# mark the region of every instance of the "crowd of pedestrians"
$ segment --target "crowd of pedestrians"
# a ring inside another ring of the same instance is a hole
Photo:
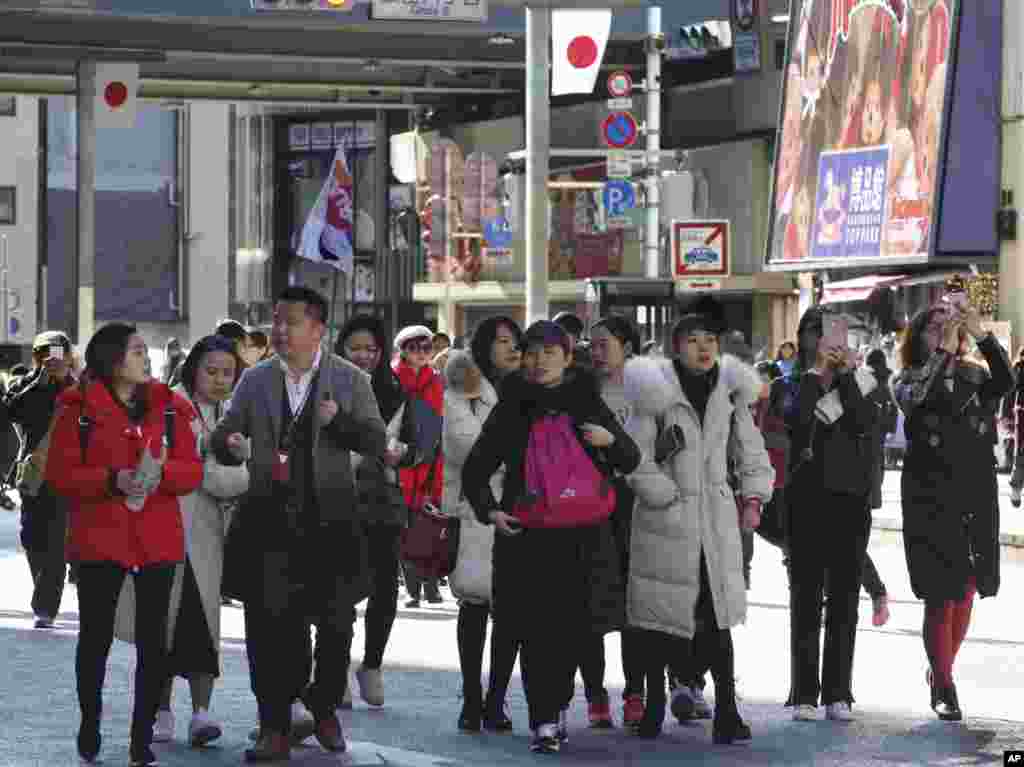
[[[290,287],[278,296],[270,334],[227,320],[188,349],[175,338],[167,343],[159,379],[153,377],[146,342],[131,324],[108,323],[88,341],[80,371],[67,335],[50,330],[33,341],[33,368],[14,381],[3,398],[3,415],[18,427],[17,483],[22,500],[22,537],[35,587],[31,605],[39,629],[54,625],[70,562],[81,608],[75,679],[81,713],[76,749],[90,763],[101,751],[102,696],[112,639],[134,643],[137,655],[130,752],[133,766],[154,765],[153,743],[177,737],[170,694],[175,677],[187,679],[193,707],[186,740],[197,748],[220,738],[225,726],[211,712],[220,663],[220,607],[226,598],[244,603],[247,656],[258,718],[247,762],[286,760],[293,745],[313,735],[328,752],[347,748],[338,710],[352,707],[353,687],[370,707],[385,705],[385,656],[403,584],[410,609],[441,601],[442,574],[458,602],[457,642],[462,681],[461,731],[513,731],[505,700],[517,659],[522,673],[534,753],[558,753],[570,738],[567,714],[581,673],[591,728],[623,726],[641,738],[658,738],[669,710],[678,720],[711,717],[714,744],[743,743],[754,737],[740,710],[731,629],[745,621],[755,534],[782,551],[790,585],[791,685],[786,702],[796,720],[856,718],[852,683],[860,588],[871,595],[876,626],[890,618],[887,591],[867,552],[872,510],[880,507],[886,438],[903,423],[907,442],[902,477],[905,550],[912,588],[925,605],[923,632],[931,707],[942,720],[962,718],[953,670],[976,596],[993,596],[999,588],[998,509],[993,448],[998,415],[1015,412],[1018,372],[971,308],[947,301],[922,312],[908,327],[895,374],[881,349],[859,360],[847,347],[826,345],[827,311],[812,307],[800,320],[796,343],[783,343],[776,358],[757,365],[715,300],[703,300],[675,323],[661,348],[644,339],[630,320],[613,314],[587,325],[568,312],[523,328],[509,316],[487,318],[464,340],[411,324],[390,337],[376,316],[353,316],[330,345],[328,303],[310,288]],[[444,571],[424,566],[407,545],[423,518],[458,519],[457,544]],[[605,636],[620,632],[625,683],[620,719],[605,684]],[[362,661],[349,682],[356,604],[367,601]],[[713,707],[703,695],[708,671],[715,686]],[[969,359],[972,338],[985,364]],[[491,658],[483,677],[489,625]],[[1024,465],[1013,479],[1019,497]]]

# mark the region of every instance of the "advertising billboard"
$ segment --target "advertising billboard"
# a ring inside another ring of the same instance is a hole
[[[775,165],[767,259],[770,270],[805,270],[823,267],[923,263],[935,253],[944,173],[945,132],[950,103],[958,0],[805,0],[793,3]]]

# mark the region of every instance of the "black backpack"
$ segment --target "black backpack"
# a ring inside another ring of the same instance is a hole
[[[443,419],[426,400],[414,394],[409,396],[404,404],[404,410],[400,432],[400,438],[409,448],[400,465],[403,469],[433,463],[439,454],[442,440]]]

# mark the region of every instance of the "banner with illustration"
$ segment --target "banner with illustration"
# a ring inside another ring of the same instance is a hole
[[[957,0],[796,0],[793,4],[774,176],[768,262],[774,268],[808,269],[821,266],[914,262],[926,259],[934,248],[941,141],[947,107],[947,79]]]

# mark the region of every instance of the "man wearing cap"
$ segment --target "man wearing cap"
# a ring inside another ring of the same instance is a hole
[[[53,493],[45,482],[29,480],[26,472],[18,471],[25,480],[19,487],[22,496],[21,541],[26,553],[34,584],[32,603],[36,628],[52,628],[61,602],[66,572],[65,544],[66,508],[64,500]],[[57,397],[66,388],[76,383],[70,372],[71,344],[69,338],[59,331],[47,331],[36,336],[33,343],[33,370],[14,383],[5,400],[10,418],[18,427],[21,435],[21,448],[18,458],[19,466],[39,468],[37,475],[41,479],[46,446],[40,444],[46,435],[55,410]]]

